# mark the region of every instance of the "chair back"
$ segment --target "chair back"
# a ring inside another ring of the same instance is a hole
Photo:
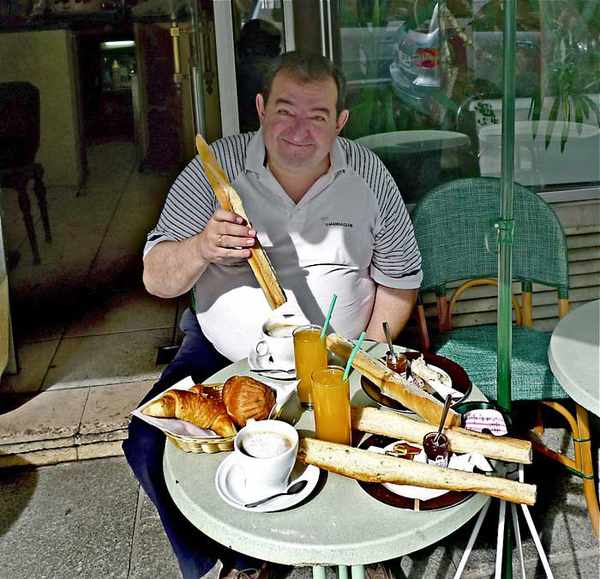
[[[501,208],[501,184],[498,178],[479,178],[454,180],[429,191],[419,202],[411,215],[418,244],[422,255],[424,279],[421,290],[434,290],[438,296],[446,295],[446,283],[476,278],[498,277],[497,241],[495,224],[499,219]],[[535,193],[520,185],[514,184],[514,200],[513,278],[522,282],[525,286],[535,282],[557,289],[559,298],[568,300],[568,261],[566,240],[560,222],[551,207]]]
[[[6,82],[0,84],[0,169],[26,165],[33,163],[39,147],[40,135],[40,103],[39,90],[29,82]]]

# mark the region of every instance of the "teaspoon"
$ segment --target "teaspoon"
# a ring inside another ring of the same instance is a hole
[[[278,493],[251,503],[245,504],[244,507],[249,508],[255,507],[260,505],[276,497],[296,494],[300,492],[305,488],[308,483],[308,480],[299,480],[291,485],[286,491]]]

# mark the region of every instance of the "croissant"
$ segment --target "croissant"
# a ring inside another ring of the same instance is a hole
[[[218,383],[216,384],[197,384],[193,386],[189,389],[190,392],[194,392],[204,397],[222,401],[222,383]]]
[[[188,421],[202,428],[211,430],[223,437],[236,435],[236,428],[228,414],[223,402],[193,392],[178,390],[170,390],[161,397],[144,408],[143,414],[155,417],[176,418]]]
[[[275,404],[275,394],[273,390],[263,383],[247,376],[233,376],[224,383],[223,390],[223,400],[226,408],[229,415],[237,426],[241,427],[245,426],[248,419],[252,418],[256,420],[261,420],[267,418]]]

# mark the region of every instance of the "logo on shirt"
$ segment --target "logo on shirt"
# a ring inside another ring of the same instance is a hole
[[[324,220],[324,225],[328,227],[337,227],[352,228],[353,224],[349,222],[341,221],[328,220]]]

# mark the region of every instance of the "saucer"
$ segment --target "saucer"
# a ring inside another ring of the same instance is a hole
[[[251,512],[273,512],[290,508],[304,500],[315,488],[319,479],[320,469],[313,465],[305,465],[298,460],[290,476],[290,484],[299,480],[306,480],[308,483],[304,489],[297,494],[278,497],[254,508],[246,508],[244,504],[263,498],[255,492],[251,495],[245,487],[245,479],[242,469],[238,464],[235,454],[231,454],[218,467],[215,477],[215,483],[218,494],[228,504],[238,509]]]
[[[251,371],[258,374],[263,374],[267,377],[279,379],[296,379],[295,366],[294,364],[288,365],[277,364],[273,362],[271,358],[267,356],[259,356],[254,348],[248,355],[248,362]]]

